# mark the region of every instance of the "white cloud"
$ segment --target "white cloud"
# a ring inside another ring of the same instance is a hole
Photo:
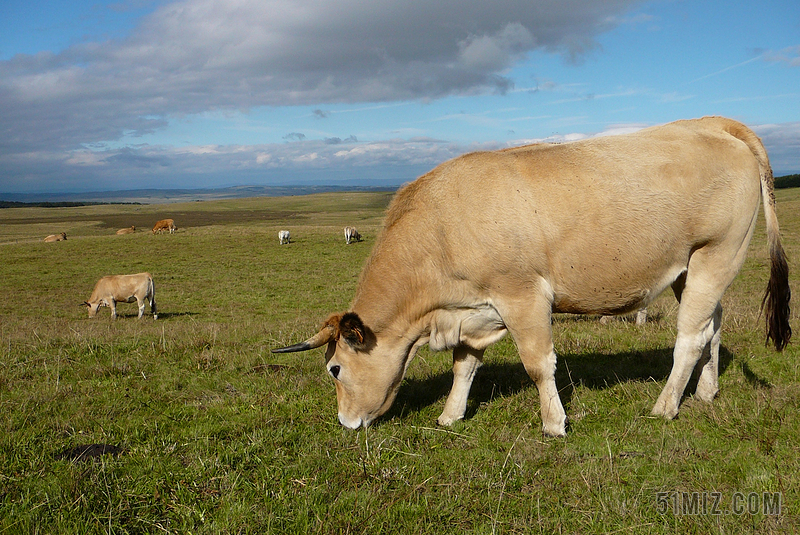
[[[791,67],[800,67],[800,45],[788,47],[778,51],[769,51],[764,54],[764,59],[770,62],[778,62],[785,63]]]

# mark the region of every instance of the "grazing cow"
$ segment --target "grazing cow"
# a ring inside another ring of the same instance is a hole
[[[281,230],[278,232],[279,244],[281,245],[290,243],[290,232],[287,230]]]
[[[105,306],[111,307],[111,316],[114,320],[117,316],[116,303],[121,302],[128,303],[137,302],[139,312],[137,317],[142,318],[146,302],[148,302],[154,319],[158,318],[154,293],[154,283],[150,273],[140,273],[133,275],[115,275],[102,277],[97,283],[89,300],[81,304],[88,307],[88,316],[93,319],[100,307]]]
[[[648,309],[644,308],[637,311],[635,317],[635,325],[640,326],[646,324],[647,320],[647,310]],[[604,325],[606,324],[614,318],[614,316],[609,316],[607,315],[600,318],[600,323]]]
[[[135,226],[132,226],[128,228],[119,229],[116,233],[118,235],[122,235],[135,233]]]
[[[54,242],[63,241],[67,239],[66,233],[62,231],[62,233],[54,235],[49,235],[42,240],[45,242]]]
[[[353,241],[360,242],[362,238],[360,234],[354,227],[346,226],[344,229],[344,233],[346,244],[350,245]]]
[[[163,231],[167,231],[171,234],[174,233],[177,228],[174,223],[173,219],[165,219],[157,222],[152,230],[153,234],[160,233]]]
[[[525,369],[538,387],[543,430],[546,435],[565,436],[567,420],[555,382],[556,357],[551,334],[551,313],[618,314],[642,309],[670,285],[679,302],[672,371],[651,413],[670,419],[677,415],[681,397],[695,367],[700,373],[695,396],[709,402],[717,395],[722,296],[741,268],[762,204],[772,272],[762,304],[769,339],[780,352],[790,340],[788,266],[781,243],[775,205],[773,177],[766,152],[759,138],[748,127],[726,118],[708,117],[649,128],[636,133],[553,145],[539,144],[499,151],[473,153],[448,161],[399,190],[389,207],[383,230],[362,272],[349,312],[329,316],[316,336],[277,352],[299,351],[326,345],[327,372],[335,379],[340,423],[352,429],[367,425],[390,408],[412,357],[425,342],[434,350],[453,349],[454,384],[438,422],[446,426],[464,416],[469,389],[487,346],[511,333]]]

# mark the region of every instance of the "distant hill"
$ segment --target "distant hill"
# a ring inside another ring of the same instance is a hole
[[[28,206],[51,207],[59,207],[80,206],[96,204],[154,204],[268,196],[268,197],[302,195],[330,192],[353,191],[393,191],[398,188],[394,186],[318,186],[238,186],[215,189],[174,189],[166,190],[158,189],[73,193],[9,194],[0,194],[0,208]],[[800,187],[800,173],[775,178],[775,187],[780,189]]]
[[[9,201],[0,200],[0,208],[38,207],[48,208],[77,207],[102,204],[142,204],[138,202],[53,202],[49,201],[45,202],[31,202]]]
[[[775,178],[775,187],[780,189],[789,188],[800,187],[800,174],[793,174]]]

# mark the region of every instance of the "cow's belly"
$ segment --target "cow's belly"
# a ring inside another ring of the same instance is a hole
[[[638,310],[645,307],[680,276],[685,270],[685,265],[675,264],[666,269],[632,273],[626,276],[609,276],[607,272],[588,273],[583,277],[569,277],[554,285],[553,312],[585,314],[621,314]]]

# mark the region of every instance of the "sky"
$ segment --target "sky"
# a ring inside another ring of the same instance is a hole
[[[626,132],[679,119],[721,114],[745,122],[764,140],[776,175],[800,173],[800,2],[793,0],[736,1],[533,0],[120,0],[3,0],[0,4],[0,193],[82,192],[158,188],[210,188],[243,185],[399,185],[460,154],[543,141],[559,142]]]

